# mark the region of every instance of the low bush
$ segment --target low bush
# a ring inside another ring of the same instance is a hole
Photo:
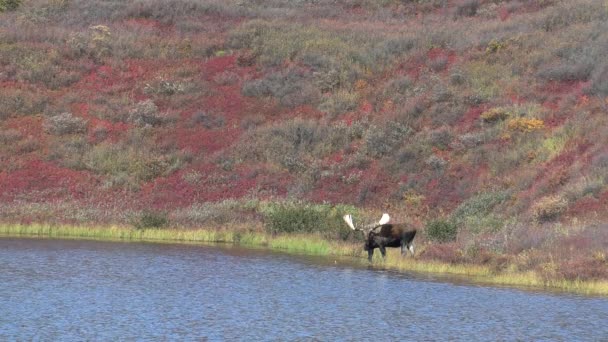
[[[85,56],[89,57],[96,62],[101,62],[101,59],[112,55],[113,46],[117,41],[116,37],[114,37],[109,27],[104,25],[96,25],[91,27],[86,31],[73,32],[66,41],[66,46],[67,48],[65,52],[66,56],[73,59]]]
[[[445,243],[441,244],[436,244],[430,245],[425,247],[420,256],[421,259],[426,260],[431,260],[444,262],[453,264],[460,263],[464,261],[464,257],[462,252],[459,248],[456,243]]]
[[[405,76],[401,76],[394,79],[390,80],[384,88],[382,92],[382,99],[389,99],[395,103],[401,103],[405,101],[411,94],[414,83],[409,77]]]
[[[593,74],[591,78],[591,84],[588,90],[588,92],[594,95],[602,97],[608,97],[608,63],[603,61],[603,65],[598,66]]]
[[[169,118],[159,112],[158,108],[153,101],[148,99],[143,101],[138,102],[129,112],[128,121],[138,126],[159,126],[169,121]]]
[[[412,173],[417,172],[424,167],[425,162],[432,153],[432,147],[422,139],[417,139],[417,136],[415,136],[407,140],[407,143],[400,147],[395,153],[395,167],[404,172],[410,172]]]
[[[569,260],[558,265],[556,272],[556,276],[567,280],[578,281],[588,281],[606,279],[608,276],[608,261],[599,257],[593,258],[577,258],[577,260]]]
[[[225,124],[225,118],[222,116],[214,115],[204,112],[200,111],[195,113],[192,117],[192,123],[199,124],[208,129],[213,129],[222,128]]]
[[[457,235],[458,231],[458,227],[455,223],[445,220],[439,219],[428,222],[426,226],[426,234],[429,240],[442,243],[456,240]]]
[[[425,164],[435,171],[441,171],[445,169],[448,164],[447,160],[441,157],[434,154],[432,154],[425,160]]]
[[[566,199],[560,196],[548,196],[542,198],[537,202],[533,205],[532,210],[533,217],[535,221],[541,223],[554,220],[558,218],[567,209],[568,203]]]
[[[82,133],[86,132],[87,126],[87,121],[81,118],[75,116],[71,113],[65,111],[64,113],[46,118],[43,126],[46,132],[53,135],[64,135]]]
[[[326,125],[310,120],[295,119],[279,124],[252,129],[237,145],[238,152],[242,159],[276,163],[294,172],[308,168],[310,160],[323,158],[332,153],[345,148],[354,140],[360,139],[364,130],[361,124],[355,123],[349,126],[342,123],[331,125]]]
[[[183,165],[183,161],[178,154],[170,153],[164,155],[157,152],[151,151],[147,145],[136,143],[129,145],[124,143],[118,144],[114,144],[103,142],[95,146],[83,156],[83,161],[87,169],[97,173],[105,175],[109,177],[108,181],[113,185],[130,185],[137,186],[140,182],[151,180],[162,175],[167,175],[178,169]]]
[[[9,144],[17,142],[23,139],[23,134],[17,130],[13,129],[7,129],[5,130],[0,130],[0,144],[4,144],[9,145]]]
[[[83,159],[86,154],[90,151],[90,145],[87,141],[86,137],[79,135],[75,136],[69,136],[60,138],[51,143],[48,158],[51,160],[57,160],[59,164],[65,167],[78,170],[87,169]]]
[[[185,208],[181,208],[171,213],[171,221],[178,224],[188,226],[201,226],[220,225],[230,223],[240,223],[250,221],[256,221],[257,210],[259,202],[256,200],[238,200],[228,199],[220,202],[211,202],[197,203]]]
[[[434,147],[443,150],[447,149],[451,143],[453,139],[452,133],[450,131],[447,127],[441,127],[441,128],[431,131],[428,138],[430,144]]]
[[[575,56],[570,60],[565,60],[555,65],[546,66],[540,69],[538,76],[547,80],[564,82],[569,81],[584,81],[588,79],[594,69],[596,62],[591,56]]]
[[[461,4],[456,7],[456,15],[459,16],[466,16],[468,17],[475,16],[479,7],[479,1],[477,0],[466,0]]]
[[[293,108],[305,104],[309,104],[316,105],[321,94],[312,86],[311,81],[303,70],[295,69],[290,69],[282,72],[272,73],[263,78],[245,82],[242,87],[242,94],[251,97],[273,97],[277,99],[282,106]]]
[[[192,86],[181,81],[169,80],[162,77],[157,77],[154,81],[146,84],[144,88],[144,93],[152,95],[160,95],[169,96],[186,92],[190,88],[192,88]]]
[[[357,108],[359,97],[356,93],[341,90],[324,99],[317,108],[321,111],[327,113],[330,118],[335,118],[340,115],[354,110]]]
[[[602,2],[594,1],[581,1],[579,2],[564,2],[557,5],[547,11],[542,20],[540,25],[544,30],[549,32],[563,28],[572,25],[590,22],[596,20],[605,20],[608,16],[608,14],[604,6],[602,6]]]
[[[21,90],[6,88],[0,94],[0,120],[10,117],[28,115],[33,115],[43,113],[51,100],[46,96],[45,96],[31,92]]]
[[[508,66],[499,64],[492,64],[485,62],[480,62],[476,61],[468,64],[466,69],[467,73],[465,77],[475,93],[473,94],[478,101],[487,101],[499,96],[503,93],[504,85],[512,81],[512,71]]]
[[[505,220],[495,217],[492,213],[495,207],[500,205],[511,198],[511,193],[508,191],[499,191],[495,192],[486,192],[476,195],[461,203],[451,214],[450,221],[455,223],[461,229],[466,229],[474,233],[487,232],[494,232],[500,230],[503,226]]]
[[[388,121],[383,127],[371,126],[367,131],[364,137],[364,146],[366,154],[374,158],[379,158],[388,155],[392,153],[401,146],[403,142],[412,132],[410,128],[399,122],[395,121]]]
[[[497,192],[487,192],[481,193],[470,198],[457,207],[452,213],[451,217],[454,222],[462,222],[472,216],[482,216],[487,214],[497,205],[502,203],[510,198],[510,192],[506,191],[499,191]]]

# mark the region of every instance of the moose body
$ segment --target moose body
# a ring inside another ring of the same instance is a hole
[[[392,224],[387,222],[391,219],[388,214],[384,214],[382,218],[378,224],[374,224],[361,228],[355,228],[351,215],[345,215],[344,219],[351,229],[363,231],[365,238],[364,250],[368,251],[368,260],[371,262],[375,248],[379,249],[384,258],[386,255],[386,247],[400,247],[402,256],[406,254],[408,250],[414,256],[414,247],[413,240],[417,231],[406,224]]]
[[[414,249],[413,240],[417,231],[414,229],[410,229],[406,224],[385,224],[380,226],[377,230],[373,230],[369,232],[365,242],[364,248],[368,253],[368,260],[372,260],[375,247],[379,249],[384,258],[386,255],[386,247],[400,247],[402,256],[406,254],[408,249],[413,256],[414,254]]]

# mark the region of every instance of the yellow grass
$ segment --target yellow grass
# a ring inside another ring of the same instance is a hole
[[[275,236],[258,232],[239,233],[235,231],[208,229],[151,229],[139,230],[121,226],[91,227],[39,224],[22,225],[18,224],[0,224],[0,235],[6,236],[60,238],[160,242],[215,243],[226,243],[250,246],[259,246],[296,253],[331,256],[348,256],[359,258],[362,264],[368,264],[360,245],[325,240],[317,235],[279,235]],[[562,291],[587,295],[608,296],[608,281],[589,281],[545,280],[532,272],[506,272],[497,273],[488,267],[480,265],[462,264],[452,264],[420,260],[412,257],[400,257],[399,250],[389,250],[385,261],[377,254],[372,264],[373,267],[410,272],[429,273],[459,278],[471,282],[492,285],[528,287],[554,291]]]

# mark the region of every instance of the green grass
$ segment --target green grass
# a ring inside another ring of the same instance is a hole
[[[361,264],[367,264],[360,244],[329,241],[318,235],[310,234],[273,235],[264,233],[252,232],[241,233],[236,230],[232,231],[208,229],[147,229],[143,230],[119,226],[95,226],[89,227],[62,225],[36,224],[0,224],[0,236],[91,239],[96,240],[201,243],[225,243],[256,247],[262,247],[294,253],[324,256],[350,256],[360,259]],[[492,285],[537,288],[552,291],[560,291],[588,295],[608,296],[608,281],[584,281],[546,280],[531,272],[505,272],[497,273],[490,268],[482,265],[462,264],[453,264],[421,260],[410,257],[400,257],[398,249],[389,249],[384,261],[377,252],[371,266],[381,268],[409,272],[437,274],[459,278],[469,282]]]

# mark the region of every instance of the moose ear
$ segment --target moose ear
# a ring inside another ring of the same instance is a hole
[[[387,224],[390,220],[390,218],[389,214],[385,213],[384,213],[379,222],[380,226],[381,225]]]

